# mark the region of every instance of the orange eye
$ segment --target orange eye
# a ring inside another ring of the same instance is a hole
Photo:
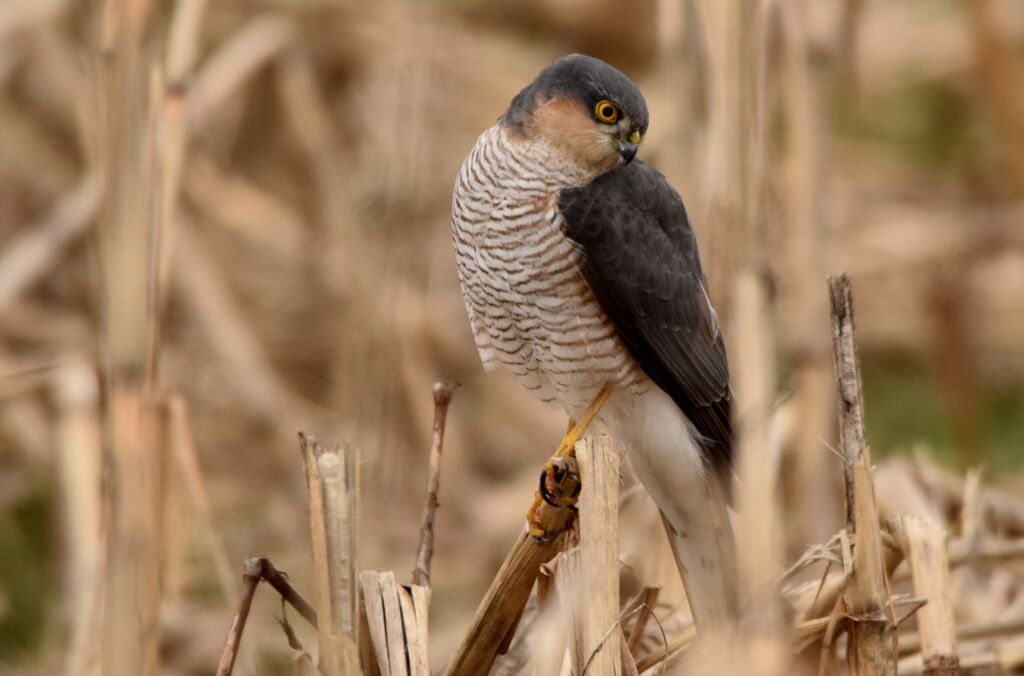
[[[595,106],[594,110],[596,118],[601,122],[611,124],[609,123],[614,123],[618,120],[619,112],[613,103],[608,100],[600,100]]]

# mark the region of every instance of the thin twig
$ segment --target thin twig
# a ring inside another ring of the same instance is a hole
[[[245,563],[243,574],[243,585],[236,612],[218,665],[217,676],[231,676],[237,656],[242,634],[248,617],[256,589],[260,580],[260,559],[250,558]]]
[[[443,445],[446,420],[448,408],[457,385],[449,382],[438,382],[433,385],[434,414],[428,476],[427,493],[424,506],[420,532],[420,539],[415,567],[412,574],[413,584],[429,587],[431,563],[434,547],[434,524],[437,509],[439,505],[438,496]]]
[[[243,585],[235,615],[225,643],[218,667],[217,676],[231,676],[241,639],[257,586],[261,580],[267,582],[281,595],[282,599],[290,605],[315,628],[318,628],[317,615],[313,608],[290,583],[286,574],[279,570],[266,557],[252,557],[246,560],[243,570]]]

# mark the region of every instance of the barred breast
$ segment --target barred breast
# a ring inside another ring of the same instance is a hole
[[[520,383],[544,401],[558,401],[571,416],[577,417],[606,383],[645,389],[650,384],[617,336],[616,331],[584,281],[577,265],[578,253],[563,232],[557,197],[561,189],[581,185],[588,179],[559,160],[559,155],[541,142],[513,140],[499,125],[483,133],[461,168],[453,193],[452,226],[458,273],[474,337],[485,369],[506,368]]]

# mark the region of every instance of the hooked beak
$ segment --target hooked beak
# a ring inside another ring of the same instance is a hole
[[[624,159],[626,164],[630,162],[635,158],[638,148],[637,144],[620,140],[618,146],[620,156]]]
[[[624,131],[618,136],[618,148],[620,156],[624,159],[626,164],[632,161],[636,156],[640,139],[640,131],[634,131],[630,132]]]

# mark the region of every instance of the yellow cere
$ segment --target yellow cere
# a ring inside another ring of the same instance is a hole
[[[600,101],[596,104],[594,109],[597,119],[604,123],[613,123],[617,121],[619,114],[617,109],[613,103],[606,99]]]
[[[628,136],[628,141],[633,144],[639,144],[641,137],[640,132],[635,130]]]

